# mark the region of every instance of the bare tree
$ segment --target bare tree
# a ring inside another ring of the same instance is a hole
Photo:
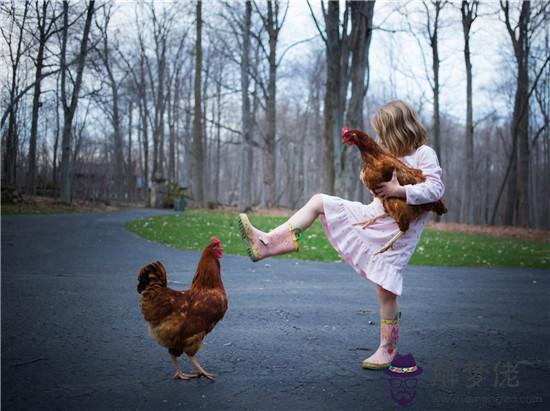
[[[80,44],[80,48],[78,59],[76,77],[72,91],[72,94],[69,101],[66,87],[67,77],[70,73],[66,63],[67,45],[69,25],[69,5],[68,1],[63,1],[63,19],[62,38],[60,67],[61,73],[61,101],[64,113],[64,122],[62,140],[61,175],[62,175],[61,200],[67,203],[71,203],[72,197],[72,171],[71,169],[72,125],[78,102],[82,79],[86,58],[88,51],[88,41],[95,4],[95,0],[90,0],[87,7],[85,24]]]
[[[527,226],[529,222],[529,191],[529,99],[538,81],[550,58],[546,59],[531,85],[529,77],[529,60],[531,45],[531,40],[537,30],[547,22],[549,9],[548,3],[540,3],[532,15],[531,10],[531,4],[527,1],[522,3],[516,25],[512,23],[510,5],[508,1],[501,1],[500,5],[504,18],[504,22],[513,47],[517,70],[514,106],[510,131],[512,139],[512,146],[508,165],[495,206],[492,220],[494,224],[501,196],[507,181],[507,192],[503,220],[505,224],[511,225],[516,223],[521,226]]]
[[[113,49],[110,44],[109,31],[109,25],[112,12],[111,6],[107,6],[103,8],[103,20],[101,25],[96,18],[96,25],[99,31],[101,38],[101,46],[95,48],[104,68],[106,74],[106,78],[111,94],[108,99],[108,112],[113,131],[114,167],[115,193],[122,195],[124,191],[124,158],[123,149],[122,122],[120,110],[120,88],[121,84],[125,79],[128,73],[124,72],[119,78],[116,78],[115,67],[113,60]]]
[[[39,7],[39,2],[35,1],[35,9],[38,33],[37,32],[38,49],[35,64],[36,69],[35,74],[33,97],[31,132],[29,142],[28,162],[27,183],[27,192],[34,195],[35,189],[36,167],[36,153],[38,122],[38,118],[40,106],[41,86],[43,69],[44,65],[46,44],[52,35],[56,33],[54,29],[54,25],[59,16],[55,16],[55,10],[52,10],[53,14],[48,22],[48,10],[52,8],[50,0],[42,0],[42,7]]]
[[[15,187],[16,183],[17,155],[18,148],[17,109],[17,105],[19,90],[19,83],[18,78],[21,60],[25,46],[23,42],[25,26],[30,2],[25,1],[22,16],[18,22],[17,11],[14,1],[7,10],[2,10],[11,17],[11,22],[8,33],[2,26],[0,29],[5,42],[9,45],[9,54],[11,77],[9,87],[10,92],[9,101],[9,120],[6,139],[6,145],[3,163],[3,180],[4,184],[10,187]]]

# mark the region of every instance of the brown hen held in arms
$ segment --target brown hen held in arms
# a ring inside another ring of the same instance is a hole
[[[167,287],[167,277],[165,268],[159,260],[141,267],[137,276],[138,281],[137,290],[141,295],[140,302],[141,311],[148,324],[149,333],[162,346],[167,347],[176,370],[174,378],[186,380],[195,377],[203,376],[211,380],[215,378],[214,374],[206,372],[196,360],[195,355],[200,348],[205,337],[223,317],[227,309],[228,301],[221,278],[220,261],[223,249],[220,241],[213,236],[210,244],[206,246],[201,255],[190,290],[177,291]],[[181,372],[177,359],[182,353],[186,353],[190,361],[194,365],[196,372],[189,374]]]
[[[342,138],[343,143],[357,146],[361,153],[363,163],[360,178],[364,185],[372,192],[382,183],[391,180],[394,169],[396,172],[398,181],[402,185],[423,183],[426,179],[420,170],[409,167],[392,155],[386,152],[366,133],[360,130],[344,130]],[[400,231],[381,248],[373,254],[378,254],[386,251],[409,229],[410,223],[418,218],[426,212],[432,211],[440,215],[447,213],[447,209],[442,200],[431,203],[416,205],[407,204],[404,198],[385,198],[381,199],[385,213],[357,224],[365,227],[387,214],[395,219],[399,227]]]

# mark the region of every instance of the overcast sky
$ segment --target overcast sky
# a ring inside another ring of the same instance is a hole
[[[415,96],[418,101],[424,92],[426,98],[424,111],[430,112],[432,102],[432,95],[426,76],[421,52],[417,40],[408,32],[391,33],[383,30],[376,30],[373,36],[370,53],[371,71],[370,87],[372,91],[388,98],[404,98]],[[499,4],[493,1],[481,4],[479,11],[483,15],[474,22],[471,43],[474,85],[474,118],[480,118],[492,110],[510,110],[505,99],[494,92],[505,71],[513,72],[515,66],[502,67],[502,47],[511,51],[511,45],[504,25],[496,12]],[[460,121],[464,121],[465,113],[465,69],[463,49],[464,45],[459,1],[447,6],[442,13],[443,26],[440,33],[441,80],[444,84],[441,93],[441,109]],[[316,28],[305,0],[291,0],[287,20],[282,31],[281,51],[294,42],[316,36],[316,40],[294,47],[288,54],[287,62],[303,59],[311,55],[311,50],[324,47]],[[420,12],[423,8],[420,1],[408,2],[377,1],[375,7],[374,27],[381,26],[385,29],[407,29],[404,16],[394,11],[397,7],[412,20],[419,25],[422,21]],[[423,46],[427,65],[431,69],[431,52],[423,37],[419,36]],[[311,0],[317,16],[322,19],[319,1]],[[290,79],[287,85],[296,84]],[[367,108],[369,113],[377,108]]]
[[[373,94],[385,99],[399,98],[408,99],[415,105],[424,97],[424,114],[431,112],[432,96],[427,79],[421,51],[417,40],[407,31],[389,32],[385,30],[407,30],[405,15],[417,27],[423,22],[421,12],[423,8],[421,1],[377,1],[375,7],[374,26],[383,28],[374,32],[370,53],[371,73],[369,95]],[[499,5],[496,1],[482,2],[479,11],[482,15],[474,22],[471,45],[474,77],[474,120],[495,109],[505,115],[511,110],[511,103],[501,94],[495,92],[497,85],[507,78],[512,78],[515,68],[513,63],[504,64],[502,54],[512,52],[507,32],[498,12]],[[441,92],[441,110],[463,123],[465,115],[465,72],[463,52],[464,47],[459,2],[454,2],[446,7],[442,14],[442,26],[440,34],[441,78],[443,85]],[[295,46],[287,53],[279,74],[278,92],[284,95],[308,94],[305,78],[285,75],[289,68],[306,68],[315,50],[324,50],[324,45],[318,33],[305,0],[290,0],[288,15],[282,30],[278,52],[282,53],[289,45],[308,39],[313,39]],[[115,15],[112,20],[111,28],[117,28],[128,38],[135,38],[135,0],[115,0]],[[180,2],[156,0],[154,4],[167,7],[189,6],[189,13],[194,13],[193,0],[184,0]],[[219,0],[204,0],[203,5],[204,17],[219,10],[221,6]],[[429,47],[419,31],[419,37],[429,70],[431,63],[431,56]],[[312,6],[322,25],[320,1],[311,0]],[[369,114],[375,111],[377,107],[365,107]],[[510,82],[509,92],[513,95],[514,83]],[[296,84],[303,86],[297,90]]]

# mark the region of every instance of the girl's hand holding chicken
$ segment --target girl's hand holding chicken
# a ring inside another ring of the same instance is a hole
[[[378,185],[378,186],[375,190],[375,195],[382,199],[393,197],[401,198],[406,199],[406,193],[405,189],[399,182],[397,178],[397,174],[395,170],[394,170],[392,175],[392,179],[390,181],[384,182]]]

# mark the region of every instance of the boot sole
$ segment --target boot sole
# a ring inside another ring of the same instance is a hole
[[[383,364],[367,363],[363,363],[362,366],[364,369],[377,370],[382,370],[387,368],[391,363]]]
[[[238,222],[241,238],[245,241],[246,245],[247,253],[249,257],[253,262],[257,262],[260,258],[256,254],[253,249],[252,235],[250,227],[250,223],[246,214],[239,214],[238,218]]]

